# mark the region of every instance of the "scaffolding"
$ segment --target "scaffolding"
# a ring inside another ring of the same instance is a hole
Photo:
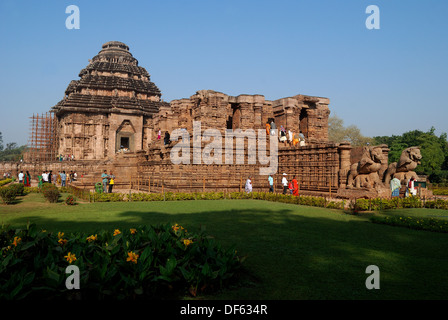
[[[57,120],[53,112],[47,112],[43,114],[33,114],[30,121],[30,132],[28,144],[28,148],[27,161],[34,162],[54,161],[56,159],[57,149],[57,140],[56,136]]]

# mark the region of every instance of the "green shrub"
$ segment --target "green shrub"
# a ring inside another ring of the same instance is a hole
[[[25,194],[32,193],[40,193],[41,191],[42,190],[38,187],[24,187],[24,192]]]
[[[9,187],[15,190],[17,196],[24,196],[25,194],[24,185],[20,183],[14,183],[16,184],[11,184]]]
[[[0,197],[1,197],[4,204],[11,204],[15,202],[17,194],[17,192],[15,188],[11,186],[0,187]]]
[[[1,228],[0,233],[0,300],[39,299],[68,299],[75,293],[83,299],[101,300],[106,299],[159,299],[212,292],[223,288],[235,279],[244,259],[239,257],[233,247],[225,249],[215,240],[204,233],[190,233],[180,225],[145,226],[128,230],[101,230],[92,234],[80,233],[65,234],[44,232],[37,229],[35,225],[30,225],[25,229],[17,229]],[[68,290],[64,284],[68,276],[64,271],[71,263],[80,269],[80,290]]]
[[[419,217],[413,218],[414,217],[392,216],[372,216],[370,219],[373,223],[384,224],[395,226],[405,227],[410,229],[431,231],[436,232],[448,233],[448,222],[445,220],[436,219],[432,218],[423,218]]]
[[[54,185],[50,183],[44,183],[41,189],[44,196],[50,203],[56,203],[58,200],[60,196],[60,193],[58,188]]]
[[[74,196],[70,195],[68,195],[65,200],[65,203],[68,205],[76,205],[76,198]]]
[[[10,183],[13,181],[12,179],[8,178],[9,179],[0,180],[0,187]]]
[[[126,194],[118,193],[104,193],[98,194],[100,193],[93,193],[92,196],[93,201],[98,202],[115,202],[126,201],[127,197]]]

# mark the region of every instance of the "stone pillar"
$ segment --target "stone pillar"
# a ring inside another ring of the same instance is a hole
[[[338,148],[340,157],[339,156],[340,161],[339,174],[339,188],[345,188],[347,184],[347,179],[351,164],[350,159],[350,154],[352,147],[350,143],[345,141],[340,143]]]

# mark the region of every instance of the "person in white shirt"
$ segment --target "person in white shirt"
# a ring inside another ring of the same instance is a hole
[[[23,171],[20,171],[19,175],[18,176],[19,183],[23,183],[23,179],[24,177]]]
[[[287,192],[288,186],[288,182],[286,178],[287,174],[285,173],[283,173],[282,183],[283,187],[283,194],[286,194]]]
[[[43,183],[48,183],[48,174],[45,170],[42,174],[42,179]]]

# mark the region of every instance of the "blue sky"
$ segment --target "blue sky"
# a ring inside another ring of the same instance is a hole
[[[210,89],[231,95],[248,94],[262,94],[269,100],[301,94],[329,97],[331,112],[344,120],[345,125],[356,124],[364,135],[371,136],[400,134],[415,129],[426,131],[435,126],[437,135],[448,131],[448,105],[446,101],[448,64],[448,1],[438,0],[368,0],[343,0],[282,0],[276,1],[240,0],[90,1],[32,1],[0,0],[0,128],[4,142],[16,142],[20,145],[28,143],[29,118],[35,113],[45,112],[62,99],[69,81],[79,79],[78,74],[100,50],[103,43],[114,40],[125,42],[141,66],[147,69],[153,81],[162,92],[165,101],[189,97],[199,90]],[[68,30],[64,24],[68,16],[65,12],[68,5],[77,5],[80,11],[80,30]],[[380,10],[380,30],[368,30],[364,23],[369,15],[365,12],[368,5],[377,5]]]

